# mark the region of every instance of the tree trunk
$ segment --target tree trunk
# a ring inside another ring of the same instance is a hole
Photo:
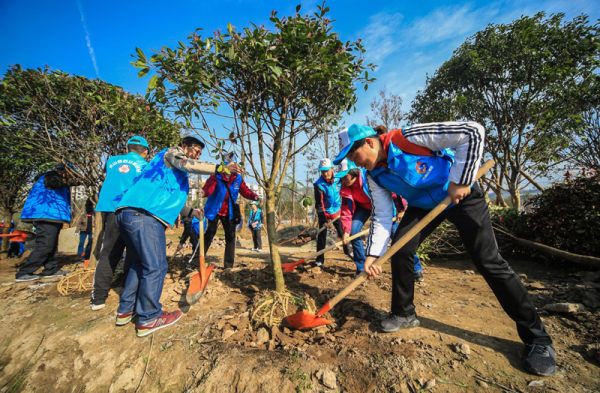
[[[278,248],[276,230],[276,212],[275,193],[271,185],[266,191],[267,228],[267,234],[272,262],[273,273],[275,284],[275,291],[280,293],[285,291],[285,283],[281,263],[281,259]]]
[[[2,229],[2,234],[8,234],[13,214],[13,213],[8,210],[6,210],[5,209],[3,218],[4,220],[4,226]],[[2,245],[0,255],[0,259],[4,259],[8,254],[9,241],[10,237],[2,237]]]
[[[291,200],[292,204],[291,211],[291,226],[295,225],[295,214],[296,188],[296,156],[293,157],[292,166],[292,195]],[[295,140],[294,142],[294,150],[295,148]]]

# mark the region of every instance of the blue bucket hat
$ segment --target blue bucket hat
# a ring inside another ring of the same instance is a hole
[[[336,157],[333,162],[335,165],[339,165],[346,156],[356,141],[360,140],[377,135],[376,131],[371,127],[357,124],[353,124],[346,130],[340,131],[338,135],[340,147],[340,153]]]
[[[134,135],[127,141],[127,145],[139,145],[147,149],[149,148],[148,142],[147,142],[145,138],[139,135]]]

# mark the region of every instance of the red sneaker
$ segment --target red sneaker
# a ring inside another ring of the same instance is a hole
[[[116,318],[116,326],[123,326],[127,324],[136,316],[136,312],[130,311],[132,312],[122,313],[117,313]]]
[[[161,316],[154,320],[143,324],[136,324],[136,332],[138,337],[143,337],[148,335],[158,330],[172,325],[176,323],[184,314],[179,310],[171,312],[163,312]]]

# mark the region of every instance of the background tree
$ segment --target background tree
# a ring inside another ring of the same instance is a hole
[[[600,109],[597,107],[591,109],[583,114],[583,126],[580,134],[573,138],[570,150],[574,162],[585,169],[592,169],[600,173]]]
[[[378,92],[378,96],[373,99],[370,104],[371,115],[366,118],[367,125],[374,127],[380,125],[386,126],[388,130],[400,128],[401,124],[405,117],[402,111],[402,105],[403,101],[400,95],[389,93],[384,89],[383,89]]]
[[[210,129],[208,121],[215,115],[230,118],[230,129],[241,143],[241,150],[246,159],[247,166],[265,192],[266,198],[265,206],[267,227],[276,291],[283,292],[285,287],[276,237],[276,206],[291,160],[316,138],[320,131],[333,128],[343,112],[351,109],[356,102],[355,83],[362,82],[365,86],[370,80],[361,56],[364,51],[359,41],[343,43],[332,29],[331,21],[326,17],[328,7],[318,7],[319,11],[311,15],[301,15],[299,5],[294,16],[279,18],[274,10],[271,16],[272,29],[253,25],[238,32],[229,24],[225,35],[219,32],[205,39],[201,38],[197,29],[187,44],[181,43],[175,48],[163,48],[148,60],[140,49],[135,64],[143,75],[152,69],[156,72],[149,81],[149,97],[185,120],[187,125],[199,123],[204,130]]]
[[[560,158],[581,126],[581,114],[589,105],[587,99],[598,78],[599,47],[598,42],[598,25],[589,25],[587,16],[580,16],[566,22],[562,13],[545,18],[544,12],[531,17],[522,17],[509,24],[491,25],[465,41],[428,81],[425,90],[419,93],[413,103],[410,117],[411,121],[434,121],[468,119],[482,123],[488,131],[486,151],[497,163],[493,176],[495,180],[494,190],[499,197],[503,191],[509,191],[513,207],[520,208],[521,203],[520,191],[529,183],[536,185],[536,178],[547,173],[549,166]]]

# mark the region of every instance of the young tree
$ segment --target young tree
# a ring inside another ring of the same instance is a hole
[[[343,112],[351,109],[356,101],[355,84],[360,82],[366,85],[371,81],[362,57],[364,50],[359,41],[343,43],[332,29],[331,21],[327,17],[328,8],[323,6],[313,15],[301,15],[299,5],[294,16],[280,18],[275,11],[271,14],[272,29],[253,25],[238,32],[230,23],[225,34],[217,32],[211,37],[201,38],[197,29],[187,44],[181,43],[175,48],[163,48],[148,60],[140,49],[135,65],[141,69],[140,73],[155,72],[149,82],[149,97],[166,108],[170,108],[189,125],[200,122],[205,129],[209,128],[207,119],[214,114],[230,118],[232,131],[241,142],[241,151],[246,158],[247,165],[265,191],[267,228],[276,292],[284,292],[285,286],[276,238],[276,205],[290,163],[294,156],[304,150],[323,130],[333,128]]]
[[[383,89],[378,92],[378,96],[373,99],[370,105],[372,117],[367,116],[366,123],[373,128],[379,125],[384,125],[389,130],[399,128],[405,117],[402,111],[402,105],[403,101],[400,95],[397,95],[392,93],[388,94],[387,90]]]
[[[510,193],[513,206],[521,208],[520,190],[529,182],[546,173],[549,165],[558,160],[580,126],[580,115],[587,107],[586,98],[598,77],[599,50],[598,41],[598,25],[590,25],[586,16],[580,16],[566,22],[562,13],[545,18],[544,12],[531,17],[522,17],[507,25],[491,25],[465,41],[428,81],[425,90],[420,92],[413,103],[410,119],[414,121],[435,121],[465,119],[475,120],[483,124],[488,132],[486,149],[495,161],[496,194],[500,195],[504,189]]]

